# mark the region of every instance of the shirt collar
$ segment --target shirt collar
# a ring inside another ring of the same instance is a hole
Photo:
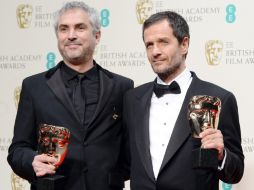
[[[61,66],[61,68],[63,79],[65,83],[66,84],[73,80],[73,79],[77,77],[76,76],[80,74],[84,74],[86,78],[93,81],[97,81],[98,79],[98,68],[96,64],[94,64],[94,66],[89,70],[83,73],[80,73],[67,66],[64,62]]]
[[[61,65],[61,69],[63,77],[65,81],[69,81],[76,77],[76,76],[78,73],[78,72],[69,67],[64,63]]]
[[[98,68],[96,64],[92,67],[92,68],[84,73],[83,73],[86,77],[87,78],[90,80],[95,81],[96,80],[97,82],[98,78]]]
[[[64,77],[67,81],[71,80],[76,77],[76,76],[81,74],[85,75],[87,79],[93,80],[98,78],[98,69],[96,64],[94,64],[94,66],[90,69],[87,71],[83,73],[80,73],[69,67],[64,63],[65,64],[62,64],[61,68],[63,72],[64,76]]]

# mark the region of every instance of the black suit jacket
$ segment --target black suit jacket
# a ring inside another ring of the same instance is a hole
[[[80,121],[78,116],[75,111],[62,80],[58,66],[46,72],[26,78],[23,82],[19,105],[15,123],[13,140],[9,149],[8,161],[15,173],[31,182],[33,190],[36,178],[31,164],[36,154],[38,134],[38,126],[42,123],[63,126],[69,129],[71,133],[70,141],[67,155],[63,163],[57,170],[56,174],[64,175],[66,178],[64,186],[66,190],[114,190],[122,189],[124,185],[124,180],[129,179],[128,163],[125,158],[125,141],[123,133],[122,120],[122,102],[124,93],[129,89],[133,87],[133,81],[129,79],[110,72],[102,68],[98,64],[99,72],[100,88],[98,105],[89,126],[85,129]]]
[[[129,130],[131,155],[131,189],[134,190],[218,190],[219,179],[228,183],[235,183],[239,181],[243,175],[244,165],[244,157],[241,145],[241,135],[236,100],[233,94],[213,84],[198,79],[194,72],[192,73],[193,79],[191,84],[188,90],[183,104],[167,146],[165,154],[157,179],[155,181],[149,147],[149,113],[151,98],[153,91],[153,82],[148,83],[129,91],[124,100],[124,123]],[[222,102],[222,108],[220,116],[219,127],[224,137],[224,142],[227,155],[224,169],[220,171],[196,170],[192,169],[191,154],[192,149],[197,145],[192,137],[187,117],[188,105],[190,98],[195,95],[207,95],[216,96],[220,98]]]

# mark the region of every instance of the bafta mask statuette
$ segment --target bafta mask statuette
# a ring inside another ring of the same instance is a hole
[[[39,127],[38,149],[38,154],[46,154],[50,156],[54,157],[57,159],[57,163],[55,164],[56,170],[62,164],[67,153],[70,136],[70,132],[67,128],[59,126],[44,124],[40,124]],[[61,189],[65,189],[62,187],[64,179],[64,176],[60,175],[46,175],[48,176],[39,177],[37,183],[37,190],[48,190]]]
[[[197,144],[201,144],[201,140],[199,136],[200,133],[209,128],[212,128],[217,129],[218,127],[219,118],[221,107],[221,102],[219,98],[217,97],[205,95],[199,95],[192,97],[192,98],[189,103],[188,108],[188,118],[193,138],[194,141],[198,141],[199,143]],[[201,147],[195,148],[194,148],[192,152],[193,164],[193,168],[206,169],[212,169],[216,170],[218,167],[218,151],[215,149],[205,149]]]

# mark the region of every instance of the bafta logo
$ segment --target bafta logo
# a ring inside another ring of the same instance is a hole
[[[18,86],[14,89],[14,100],[16,108],[18,107],[19,100],[20,96],[21,88],[22,87]]]
[[[26,28],[30,27],[31,22],[32,18],[33,8],[31,5],[27,4],[21,4],[17,7],[16,11],[16,15],[18,24],[20,28]]]
[[[152,14],[153,6],[152,0],[138,0],[136,4],[136,11],[137,19],[139,24],[143,24],[146,19]]]
[[[28,182],[25,180],[16,175],[14,172],[12,172],[11,177],[11,182],[12,190],[25,190],[27,186]]]
[[[211,40],[207,42],[206,41],[205,50],[205,51],[207,62],[210,65],[216,65],[220,64],[222,56],[223,48],[223,43],[221,41],[217,40]]]

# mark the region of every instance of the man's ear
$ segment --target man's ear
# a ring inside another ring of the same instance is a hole
[[[96,42],[96,46],[100,41],[101,35],[101,31],[99,31],[95,34]]]
[[[188,37],[184,37],[180,46],[181,46],[181,51],[183,55],[186,55],[188,53],[189,43],[189,38]]]

